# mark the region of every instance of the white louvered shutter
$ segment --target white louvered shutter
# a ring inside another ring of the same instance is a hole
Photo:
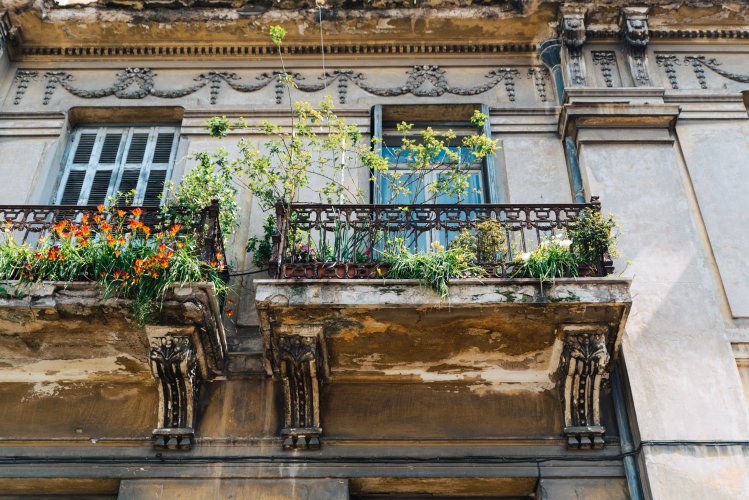
[[[67,205],[95,205],[102,204],[119,193],[126,194],[129,203],[136,205],[159,206],[165,182],[168,178],[173,165],[178,135],[173,127],[103,127],[80,129],[75,132],[57,197],[57,203]],[[117,203],[124,204],[126,199],[122,198]]]

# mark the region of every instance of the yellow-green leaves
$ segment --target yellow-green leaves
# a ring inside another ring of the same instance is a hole
[[[287,33],[283,27],[276,25],[272,25],[269,29],[269,33],[271,40],[275,45],[280,46]]]

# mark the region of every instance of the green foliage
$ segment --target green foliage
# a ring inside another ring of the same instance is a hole
[[[269,29],[269,33],[271,40],[275,45],[280,46],[287,33],[283,27],[276,25],[272,25]]]
[[[514,268],[512,277],[530,277],[538,279],[541,283],[554,283],[555,278],[568,276],[577,277],[578,269],[578,260],[570,250],[571,241],[559,236],[542,240],[537,248],[531,252],[523,254],[513,262]]]
[[[471,192],[469,179],[473,165],[489,155],[493,155],[497,148],[497,141],[490,139],[482,133],[476,133],[465,136],[456,145],[457,137],[453,130],[437,131],[430,127],[413,133],[413,124],[402,122],[395,127],[401,135],[400,144],[391,149],[391,157],[395,157],[395,165],[387,161],[377,162],[370,166],[372,172],[386,180],[390,188],[392,200],[384,200],[386,203],[405,196],[412,204],[419,202],[431,202],[439,196],[444,195],[461,200]],[[483,124],[488,117],[476,110],[471,120],[475,125]]]
[[[168,290],[174,285],[205,281],[213,282],[220,293],[226,288],[221,276],[218,263],[204,263],[198,254],[195,238],[189,231],[182,231],[178,224],[163,232],[152,234],[151,229],[140,220],[141,210],[136,209],[129,213],[100,206],[100,213],[92,218],[85,216],[78,222],[66,220],[59,222],[48,236],[40,240],[35,247],[18,244],[9,228],[0,234],[0,281],[18,280],[23,283],[47,281],[86,281],[101,284],[106,296],[132,300],[133,317],[142,326],[160,306]]]
[[[439,243],[433,244],[433,251],[412,253],[404,244],[402,239],[389,242],[381,260],[382,264],[390,268],[385,277],[395,279],[417,279],[440,295],[443,300],[449,296],[449,283],[451,279],[481,276],[486,275],[484,270],[472,264],[470,254],[460,247],[456,247],[445,250]]]
[[[192,213],[197,213],[209,206],[214,200],[218,200],[220,208],[219,221],[224,239],[227,240],[235,231],[239,223],[239,206],[236,198],[238,190],[234,179],[241,169],[237,162],[229,159],[228,153],[221,148],[214,153],[200,152],[193,157],[197,162],[193,169],[186,173],[179,183],[168,182],[168,189],[171,194],[164,205],[167,212],[170,207],[178,207],[182,210],[186,209]],[[180,222],[186,223],[190,221],[184,220]]]
[[[267,268],[269,262],[272,256],[272,238],[276,231],[276,225],[275,216],[269,214],[264,220],[262,237],[250,237],[245,250],[253,254],[252,259],[254,265],[261,269]]]
[[[473,230],[465,229],[450,243],[450,247],[462,248],[472,259],[481,262],[497,262],[505,258],[508,251],[508,247],[505,232],[500,223],[495,219],[490,219],[476,224]]]
[[[613,215],[604,216],[598,211],[586,208],[580,212],[577,219],[572,225],[569,231],[572,252],[582,261],[595,264],[607,250],[612,255],[617,255],[616,246],[617,235],[615,230],[619,227]]]

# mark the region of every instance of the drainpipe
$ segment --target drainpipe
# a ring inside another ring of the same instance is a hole
[[[585,197],[576,146],[572,138],[568,136],[564,141],[567,163],[572,185],[574,200],[577,203],[585,203]]]
[[[644,500],[644,496],[636,463],[636,458],[632,453],[635,449],[629,425],[629,421],[626,409],[623,388],[623,382],[620,375],[623,363],[621,361],[618,366],[611,372],[611,383],[614,402],[614,408],[620,440],[622,454],[626,454],[623,461],[629,493],[632,500]]]
[[[551,74],[559,105],[564,105],[564,82],[561,69],[561,44],[559,39],[553,38],[540,43],[539,48],[539,58],[549,70]],[[565,153],[572,186],[573,195],[575,203],[585,203],[585,196],[576,147],[574,141],[570,138],[565,138],[564,143]]]

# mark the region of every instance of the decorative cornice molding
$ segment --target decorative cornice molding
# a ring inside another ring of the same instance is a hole
[[[749,39],[749,30],[735,29],[713,29],[701,30],[679,29],[657,29],[649,28],[649,34],[651,39],[678,39]],[[586,38],[599,40],[608,39],[615,39],[617,40],[621,38],[621,29],[591,27],[586,30]]]
[[[57,58],[74,59],[105,59],[109,58],[164,59],[226,58],[235,59],[250,57],[278,57],[278,47],[271,45],[199,45],[179,45],[98,46],[80,47],[21,47],[17,53],[20,60]],[[433,44],[402,43],[404,44],[346,44],[325,46],[325,54],[330,56],[341,55],[399,55],[497,53],[535,53],[537,49],[536,44],[523,43],[519,44],[457,44],[453,43]],[[320,45],[289,45],[283,47],[283,54],[289,56],[297,56],[320,55],[322,51]]]

